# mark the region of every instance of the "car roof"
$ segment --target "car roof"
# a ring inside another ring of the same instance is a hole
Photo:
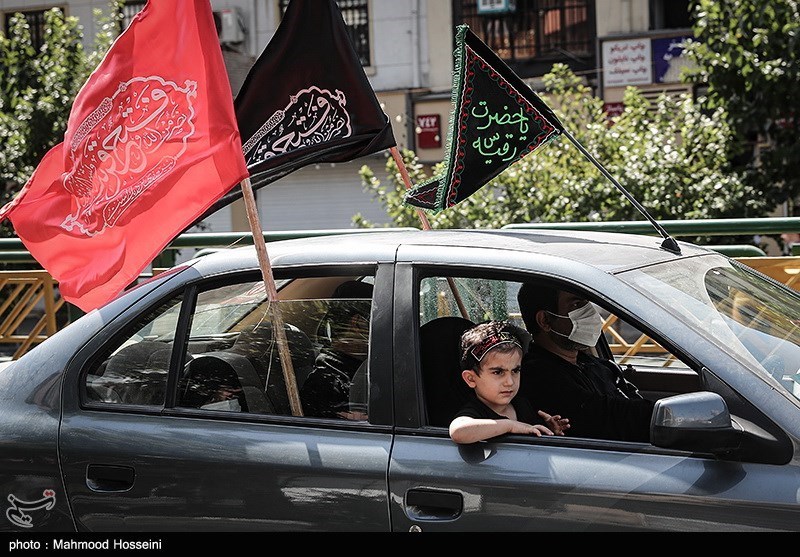
[[[416,230],[390,231],[338,234],[268,242],[267,249],[272,266],[284,266],[318,264],[370,264],[394,261],[400,246],[419,247],[423,253],[437,253],[436,260],[441,261],[448,248],[478,248],[493,250],[507,250],[535,255],[547,255],[576,261],[611,272],[674,259],[711,253],[709,249],[679,241],[682,253],[677,255],[660,247],[662,241],[660,237],[609,232],[552,230],[540,229],[533,230],[469,229]],[[254,246],[245,247],[223,250],[204,256],[193,262],[194,268],[205,275],[239,269],[244,270],[258,267]]]

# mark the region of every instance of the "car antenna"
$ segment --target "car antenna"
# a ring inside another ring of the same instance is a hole
[[[567,130],[562,128],[561,132],[577,147],[579,151],[597,167],[623,194],[645,217],[656,229],[663,239],[661,247],[676,254],[680,254],[681,250],[676,240],[669,235],[666,231],[628,191],[579,143]]]

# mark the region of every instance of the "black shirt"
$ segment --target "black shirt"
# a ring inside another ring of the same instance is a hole
[[[328,350],[320,353],[315,362],[315,368],[308,376],[301,387],[300,394],[304,415],[313,417],[342,418],[336,413],[349,411],[349,397],[352,378],[363,360],[335,350]]]
[[[520,393],[529,399],[534,406],[550,414],[558,414],[570,420],[569,436],[617,440],[649,442],[649,432],[653,403],[642,398],[635,386],[625,380],[620,369],[616,365],[583,352],[578,353],[577,366],[538,346],[532,345],[523,359]]]
[[[477,419],[508,419],[508,417],[497,413],[473,395],[461,408],[454,417],[465,416]],[[518,394],[514,398],[511,403],[516,412],[518,421],[534,425],[546,425],[544,421],[526,398]]]

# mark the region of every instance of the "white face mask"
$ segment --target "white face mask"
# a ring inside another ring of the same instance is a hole
[[[561,336],[569,339],[576,343],[590,347],[595,346],[602,332],[602,328],[603,322],[602,318],[591,303],[586,303],[585,305],[572,311],[566,316],[564,316],[549,312],[552,316],[568,319],[572,322],[572,329],[569,335],[565,335],[555,330],[551,329],[552,332]]]

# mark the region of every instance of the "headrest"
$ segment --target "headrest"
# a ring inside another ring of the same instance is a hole
[[[446,316],[434,319],[421,326],[420,331],[422,344],[424,344],[429,341],[435,342],[441,347],[458,355],[460,352],[460,339],[462,334],[475,325],[472,321],[458,316]],[[448,343],[452,338],[455,343]]]
[[[462,334],[475,325],[471,320],[455,316],[446,316],[432,320],[420,327],[420,339],[421,361],[429,424],[442,427],[447,427],[455,414],[469,397],[473,396],[472,391],[461,378],[460,359],[460,339]]]
[[[371,302],[373,291],[373,285],[368,283],[350,280],[340,284],[335,290],[332,296],[327,313],[326,319],[336,323],[340,325],[344,325],[352,315],[359,315],[369,322],[371,309]],[[351,299],[359,300],[361,301],[343,301]]]
[[[351,280],[340,284],[335,290],[332,296],[334,298],[367,298],[371,299],[373,294],[373,285],[365,282]]]

